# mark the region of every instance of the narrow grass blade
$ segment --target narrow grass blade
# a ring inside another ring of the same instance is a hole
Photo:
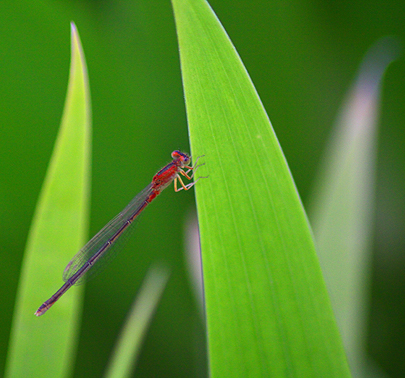
[[[310,216],[317,245],[321,265],[332,301],[334,311],[343,339],[353,373],[360,374],[365,362],[365,337],[371,257],[371,240],[375,206],[374,199],[376,160],[376,133],[381,92],[381,79],[386,68],[398,52],[398,45],[391,39],[385,39],[378,42],[369,52],[365,58],[356,81],[343,106],[325,155],[314,189],[310,205]]]
[[[106,371],[105,378],[121,378],[130,377],[140,351],[141,346],[152,318],[163,292],[169,277],[169,271],[166,267],[154,265],[150,268],[145,278],[139,293],[133,305],[133,307],[123,328],[112,357]]]
[[[204,155],[205,166],[198,170],[200,176],[210,176],[196,184],[196,191],[201,240],[208,333],[210,377],[348,377],[349,373],[339,334],[334,319],[317,258],[307,218],[283,154],[266,113],[245,68],[216,16],[204,0],[172,0],[176,21],[191,142],[193,156]]]
[[[74,346],[77,337],[81,291],[71,290],[45,315],[39,318],[33,315],[37,308],[61,286],[63,267],[82,245],[87,235],[90,179],[90,152],[91,122],[89,88],[84,57],[76,27],[72,24],[71,33],[72,49],[69,85],[61,126],[35,213],[23,261],[11,332],[9,353],[7,358],[6,377],[66,377],[73,368]]]
[[[187,269],[191,287],[192,287],[201,315],[205,318],[205,313],[203,293],[203,283],[201,259],[200,240],[198,222],[196,214],[194,213],[189,214],[185,223],[186,247],[186,252],[185,256],[187,264]]]

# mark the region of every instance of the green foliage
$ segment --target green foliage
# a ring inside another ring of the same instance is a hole
[[[328,146],[317,178],[309,208],[309,214],[317,245],[318,253],[337,321],[353,375],[367,377],[366,337],[367,319],[369,304],[372,250],[370,247],[374,222],[375,205],[376,147],[378,120],[381,95],[381,80],[388,65],[398,54],[398,41],[391,39],[384,39],[375,44],[366,56],[359,71],[358,77],[343,105]]]
[[[141,349],[141,344],[145,337],[150,322],[158,304],[169,277],[169,272],[167,268],[163,266],[155,265],[150,268],[138,295],[130,312],[117,343],[105,374],[105,378],[121,378],[130,377]]]
[[[89,190],[77,177],[86,174],[77,159],[77,144],[58,163],[72,168],[51,185],[49,160],[63,104],[69,62],[68,25],[71,19],[77,21],[86,50],[92,87],[95,131],[92,176],[90,235],[94,235],[146,185],[154,173],[168,161],[172,149],[189,150],[175,29],[170,2],[101,2],[7,1],[0,2],[0,82],[2,86],[0,156],[0,194],[2,199],[0,223],[0,294],[2,301],[0,336],[0,364],[2,372],[7,359],[6,376],[56,376],[71,373],[74,378],[103,376],[125,316],[151,261],[164,259],[172,273],[137,361],[136,378],[172,376],[178,378],[205,377],[207,363],[204,322],[189,289],[184,261],[184,224],[193,214],[194,190],[177,194],[169,189],[146,211],[123,252],[100,277],[87,285],[80,337],[77,332],[81,303],[80,288],[73,288],[41,319],[32,315],[39,305],[60,287],[63,267],[88,239],[86,205],[80,202]],[[308,231],[301,233],[306,250],[285,251],[290,244],[298,244],[296,232],[285,238],[285,227],[307,226],[283,158],[272,131],[237,58],[205,8],[196,3],[188,9],[195,17],[183,37],[182,47],[200,47],[215,71],[204,70],[203,61],[183,68],[194,76],[185,78],[193,155],[206,154],[197,176],[210,175],[196,186],[200,219],[209,298],[210,330],[210,347],[230,359],[233,353],[264,369],[269,348],[260,349],[261,343],[271,332],[261,333],[261,327],[269,320],[280,342],[272,345],[271,365],[281,344],[286,355],[300,353],[306,322],[291,330],[294,315],[301,307],[305,318],[316,301],[325,303],[324,289],[305,297],[305,288],[297,288],[308,274],[312,283],[319,286],[319,270],[311,277],[316,262]],[[405,24],[399,15],[403,14],[403,2],[356,1],[348,3],[302,1],[293,3],[261,1],[209,0],[240,53],[271,119],[305,205],[333,118],[362,56],[376,38],[394,33],[405,39]],[[361,296],[369,273],[356,277],[355,305],[364,312],[356,314],[369,325],[350,323],[349,342],[367,341],[367,350],[392,377],[402,377],[405,367],[403,290],[404,158],[404,59],[391,67],[384,81],[378,141],[378,160],[373,162],[375,151],[353,151],[361,159],[368,155],[370,167],[377,163],[377,223],[373,235],[371,312],[362,306],[368,299]],[[359,236],[352,226],[350,235],[338,243],[364,242],[372,220],[367,219]],[[226,340],[231,327],[254,346],[244,355],[243,345]],[[320,243],[328,247],[328,233],[335,233],[318,219],[314,232],[326,235]],[[271,273],[262,286],[275,289],[269,293],[256,290],[265,270]],[[371,177],[362,174],[356,177],[367,190],[373,191]],[[319,180],[311,202],[321,203]],[[332,264],[333,273],[342,280],[345,291],[349,283]],[[348,159],[354,170],[368,163]],[[346,203],[343,208],[324,207],[325,213],[349,209]],[[202,113],[195,100],[211,106]],[[212,318],[227,319],[214,329]],[[201,91],[193,90],[194,78],[200,80]],[[44,189],[59,186],[50,198]],[[208,40],[189,40],[200,36],[205,29]],[[324,337],[315,333],[309,338],[312,343]],[[40,250],[42,269],[33,254]],[[72,175],[77,185],[64,184]],[[244,88],[234,88],[241,76]],[[356,266],[344,273],[356,276]],[[27,256],[22,258],[28,232]],[[362,262],[371,262],[367,249]],[[332,322],[329,309],[324,322]],[[355,185],[353,195],[358,196],[361,190]],[[339,219],[341,229],[350,226]],[[305,257],[313,258],[308,269]],[[250,316],[255,323],[242,321]],[[46,184],[41,184],[48,169]],[[373,203],[362,208],[369,211]]]
[[[44,317],[38,318],[33,314],[41,304],[57,290],[65,263],[85,242],[87,234],[89,210],[91,136],[91,119],[89,87],[84,56],[76,28],[72,23],[72,46],[69,85],[60,130],[33,221],[25,252],[12,326],[6,371],[6,377],[66,377],[72,370],[80,318],[82,290],[70,290]]]
[[[193,156],[205,154],[206,167],[201,168],[200,175],[209,174],[209,178],[200,183],[196,189],[202,251],[211,377],[282,376],[307,377],[339,377],[350,376],[316,256],[307,218],[283,154],[264,109],[241,61],[220,23],[205,1],[173,0],[178,36]]]

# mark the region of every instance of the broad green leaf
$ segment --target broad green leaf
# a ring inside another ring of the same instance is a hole
[[[67,377],[72,370],[75,345],[80,317],[82,290],[72,289],[66,294],[42,317],[37,317],[33,314],[41,304],[53,294],[62,284],[62,274],[64,267],[70,259],[84,243],[88,228],[90,177],[91,131],[90,96],[85,60],[76,27],[72,23],[71,30],[71,64],[68,90],[60,129],[33,220],[23,261],[12,325],[9,353],[7,358],[6,377]]]
[[[209,5],[203,0],[172,0],[176,21],[192,151],[194,157],[205,154],[205,166],[199,168],[197,176],[210,176],[197,182],[196,191],[201,240],[208,335],[210,373],[212,377],[348,377],[349,373],[344,353],[318,262],[307,218],[283,154],[266,113],[251,81],[234,47]]]
[[[310,217],[313,227],[318,253],[337,321],[353,373],[363,375],[362,370],[365,366],[365,334],[367,323],[367,315],[371,259],[372,254],[371,241],[375,207],[374,195],[376,162],[376,134],[381,92],[381,81],[384,71],[398,52],[397,42],[391,39],[383,39],[372,48],[365,58],[356,81],[343,106],[325,153],[310,203]]]
[[[121,378],[130,377],[140,351],[141,346],[154,313],[165,288],[169,276],[169,272],[167,268],[163,266],[154,265],[149,270],[147,274],[123,328],[116,345],[105,375],[106,378]]]

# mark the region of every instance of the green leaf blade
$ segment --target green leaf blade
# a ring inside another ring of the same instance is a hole
[[[62,285],[61,277],[64,266],[83,244],[87,235],[89,212],[91,133],[90,95],[85,60],[76,27],[72,24],[72,50],[69,86],[60,129],[48,170],[40,196],[29,235],[23,262],[12,326],[9,351],[6,367],[6,377],[36,376],[47,377],[66,377],[73,368],[73,352],[77,334],[82,290],[72,290],[44,316],[39,318],[34,316],[34,311]]]
[[[375,202],[374,198],[377,154],[377,137],[378,115],[381,102],[381,82],[386,68],[398,56],[399,50],[398,41],[391,38],[384,38],[376,43],[364,58],[357,77],[343,105],[324,155],[310,202],[309,212],[318,248],[318,253],[339,328],[341,333],[352,371],[354,376],[367,376],[364,370],[366,362],[366,335],[371,261],[372,257],[372,232],[374,220]]]
[[[196,190],[202,250],[208,334],[210,369],[212,377],[238,376],[344,377],[349,375],[344,355],[315,252],[311,234],[306,216],[284,157],[269,120],[252,83],[240,59],[222,27],[205,1],[173,0],[180,51],[193,157],[205,154],[205,166],[199,169],[199,175],[210,177],[196,184]]]
[[[106,370],[105,374],[105,378],[123,378],[130,377],[138,358],[142,344],[155,311],[158,305],[170,275],[169,268],[163,265],[156,264],[151,266],[137,295],[123,327]]]

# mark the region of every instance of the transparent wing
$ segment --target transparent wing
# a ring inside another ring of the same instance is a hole
[[[119,238],[106,248],[105,247],[113,236],[124,226],[135,213],[137,218],[139,210],[152,192],[150,183],[146,188],[139,193],[127,206],[89,241],[71,260],[66,267],[63,274],[63,280],[66,282],[80,269],[88,262],[90,258],[103,248],[105,249],[100,257],[88,271],[83,276],[79,278],[75,284],[80,284],[88,280],[89,276],[93,276],[97,272],[99,272],[101,267],[104,267],[106,262],[111,260],[112,255],[115,255],[118,251],[115,245],[119,242],[122,247],[122,242],[128,237],[131,232],[134,222],[131,223],[120,236]]]

